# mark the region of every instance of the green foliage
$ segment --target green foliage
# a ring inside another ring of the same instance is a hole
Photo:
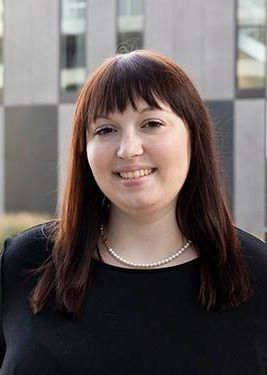
[[[17,213],[11,213],[0,215],[0,249],[2,249],[3,243],[5,238],[16,234],[24,230],[33,226],[53,219],[53,217],[48,214],[21,212]]]

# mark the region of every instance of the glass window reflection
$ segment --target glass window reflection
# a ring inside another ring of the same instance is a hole
[[[238,23],[237,68],[237,88],[240,90],[255,90],[259,89],[263,90],[265,86],[265,21],[266,15],[265,0],[239,0],[238,2],[237,19]]]
[[[122,53],[131,51],[137,49],[143,48],[143,35],[144,5],[143,0],[117,0],[117,51]]]
[[[68,95],[73,96],[78,90],[83,83],[86,77],[86,64],[85,41],[86,19],[86,0],[61,0],[61,72],[60,76],[61,84],[61,95],[66,98]]]

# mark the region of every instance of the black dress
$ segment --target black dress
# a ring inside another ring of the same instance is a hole
[[[0,375],[59,375],[63,374],[112,375],[178,374],[183,375],[267,375],[267,246],[256,238],[238,229],[238,235],[242,244],[242,251],[249,265],[253,279],[254,297],[231,312],[207,312],[196,303],[199,286],[200,259],[198,258],[183,264],[159,269],[141,270],[118,267],[93,260],[92,279],[91,285],[88,289],[83,312],[79,320],[74,320],[68,315],[48,309],[36,315],[32,314],[27,298],[36,282],[35,277],[24,274],[24,270],[38,266],[45,260],[49,253],[43,233],[43,225],[38,225],[6,240],[2,257],[2,291],[1,312],[2,334],[0,342],[1,364]]]

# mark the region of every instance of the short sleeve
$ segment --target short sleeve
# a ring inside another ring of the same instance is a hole
[[[6,345],[4,336],[3,332],[2,321],[2,315],[3,295],[3,288],[2,277],[3,269],[2,271],[3,263],[3,259],[6,247],[7,241],[6,239],[0,254],[0,367],[1,369],[4,358],[6,350]]]

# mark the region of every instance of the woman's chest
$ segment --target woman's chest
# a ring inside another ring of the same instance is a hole
[[[4,317],[4,327],[8,350],[0,374],[51,374],[103,374],[145,374],[149,373],[160,374],[167,371],[170,375],[180,373],[184,375],[198,374],[213,375],[263,375],[264,371],[261,367],[261,355],[258,345],[258,326],[252,313],[244,311],[232,313],[209,313],[191,308],[182,301],[178,304],[159,305],[150,300],[148,304],[140,304],[140,299],[132,296],[131,301],[113,299],[111,304],[104,300],[90,301],[81,319],[75,321],[59,313],[44,313],[33,315],[26,311],[17,313],[16,320],[14,310]]]

